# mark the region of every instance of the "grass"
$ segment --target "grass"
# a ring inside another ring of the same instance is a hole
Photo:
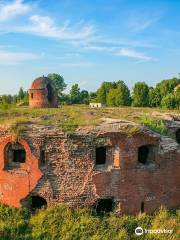
[[[7,108],[0,107],[0,124],[15,124],[19,122],[29,122],[46,125],[53,125],[62,128],[66,132],[70,131],[74,131],[78,127],[95,126],[103,122],[103,118],[111,118],[124,120],[139,123],[143,123],[148,126],[151,126],[153,131],[154,129],[159,131],[163,130],[163,126],[162,122],[158,122],[156,126],[155,121],[158,119],[154,117],[153,121],[150,121],[151,115],[155,112],[162,115],[163,113],[176,114],[178,113],[178,111],[148,108],[142,108],[124,107],[96,109],[91,109],[85,105],[73,105],[69,106],[63,106],[58,108],[44,109],[30,109],[27,107],[19,107],[11,106]]]
[[[168,130],[165,125],[164,120],[160,119],[156,119],[149,116],[145,116],[147,115],[143,116],[141,119],[141,122],[150,129],[155,132],[159,133],[163,135],[168,135]]]
[[[25,209],[17,209],[0,205],[0,239],[7,240],[62,240],[107,240],[111,239],[116,240],[134,240],[139,239],[152,240],[156,239],[163,240],[175,240],[180,238],[180,211],[178,210],[169,211],[162,207],[152,215],[145,214],[145,213],[134,216],[124,215],[119,217],[114,213],[107,214],[103,216],[98,216],[91,208],[72,209],[64,205],[59,205],[46,209],[39,210],[39,211],[32,215]],[[135,233],[135,228],[140,226],[144,229],[173,229],[173,234],[145,234],[142,236],[137,236]]]

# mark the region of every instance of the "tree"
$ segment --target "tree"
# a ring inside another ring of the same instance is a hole
[[[115,105],[118,106],[129,106],[131,103],[130,91],[127,86],[124,82],[125,81],[118,81],[117,84],[117,93],[115,101]]]
[[[1,100],[3,104],[11,104],[12,102],[12,96],[10,95],[2,95]]]
[[[28,102],[28,92],[23,90],[23,89],[24,88],[20,87],[17,97],[17,100],[21,102]]]
[[[116,106],[116,101],[117,91],[119,90],[115,89],[110,89],[108,95],[107,93],[107,98],[106,102],[108,106]]]
[[[65,84],[64,79],[61,75],[55,73],[51,73],[50,75],[49,73],[47,77],[53,81],[56,88],[57,88],[58,92],[58,97],[60,98],[62,97],[62,93],[65,89],[67,85]]]
[[[88,91],[84,90],[82,90],[80,94],[81,102],[82,103],[88,104],[89,102],[89,95]]]
[[[13,102],[15,105],[18,101],[18,97],[19,96],[15,95],[13,97]]]
[[[71,102],[72,104],[76,104],[81,102],[81,95],[80,90],[78,84],[73,84],[75,85],[72,85],[70,92],[70,96]]]
[[[97,90],[97,96],[96,101],[101,103],[105,103],[106,105],[107,98],[108,92],[109,94],[110,89],[116,88],[116,83],[114,82],[104,82],[100,85],[102,86]]]
[[[134,86],[132,96],[133,102],[133,106],[138,107],[143,107],[148,106],[149,101],[148,96],[149,93],[149,89],[148,85],[144,82],[137,82]]]
[[[173,109],[177,108],[176,107],[178,108],[179,102],[178,98],[176,98],[176,96],[174,94],[170,93],[168,94],[162,98],[161,104],[162,108]]]
[[[18,98],[19,100],[23,100],[26,95],[26,94],[22,87],[20,87],[18,94]]]
[[[180,79],[174,78],[170,79],[164,80],[157,84],[156,86],[157,92],[158,90],[161,97],[161,99],[165,96],[170,93],[173,93],[175,88],[179,83],[180,85]]]
[[[159,107],[161,102],[161,97],[159,92],[157,88],[155,88],[151,87],[150,89],[149,87],[149,106],[152,107]]]
[[[96,92],[90,92],[89,95],[89,102],[95,102],[97,97],[97,96]]]

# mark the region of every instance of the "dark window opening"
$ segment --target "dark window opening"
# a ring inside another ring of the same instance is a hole
[[[43,208],[41,207],[46,208],[47,206],[47,201],[43,198],[39,196],[32,196],[31,201],[31,207],[32,211],[39,209]]]
[[[98,165],[107,163],[106,162],[106,147],[99,147],[97,148],[96,149],[96,164]]]
[[[53,98],[53,90],[50,84],[48,82],[47,86],[47,90],[48,92],[47,97],[49,102],[52,102]]]
[[[97,214],[101,215],[102,214],[108,213],[112,211],[113,211],[114,206],[114,202],[113,199],[100,199],[100,201],[99,199],[95,208]]]
[[[5,169],[6,167],[8,168],[18,167],[22,166],[19,164],[27,162],[26,161],[26,152],[24,148],[20,143],[16,142],[12,142],[7,144],[4,150],[5,164]]]
[[[147,146],[141,146],[140,148],[139,146],[138,153],[138,161],[143,164],[146,164],[148,159],[149,151],[149,147]]]
[[[33,99],[33,93],[31,93],[31,99]]]
[[[141,202],[141,213],[144,213],[144,202]]]
[[[25,163],[26,155],[25,150],[13,150],[13,162],[20,163]]]
[[[40,166],[44,166],[46,162],[45,150],[41,150],[40,153]]]
[[[176,140],[179,145],[180,143],[180,130],[179,128],[176,132]]]

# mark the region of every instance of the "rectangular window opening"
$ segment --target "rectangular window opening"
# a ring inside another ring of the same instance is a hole
[[[106,149],[107,151],[106,147],[100,147],[96,148],[96,165],[102,165],[106,163]]]
[[[45,150],[41,150],[40,153],[40,165],[43,166],[45,165],[46,161],[46,159]]]
[[[19,149],[17,150],[13,150],[13,162],[20,163],[25,163],[26,153],[25,155],[25,150],[21,149],[23,150]]]

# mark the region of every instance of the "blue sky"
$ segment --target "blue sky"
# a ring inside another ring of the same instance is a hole
[[[20,86],[28,89],[33,79],[39,76],[54,72],[63,75],[69,89],[72,84],[77,82],[81,89],[86,89],[92,91],[98,88],[102,81],[107,81],[124,80],[131,89],[135,81],[146,81],[149,85],[154,86],[158,81],[172,77],[177,76],[180,71],[180,1],[172,0],[158,0],[154,1],[146,0],[92,0],[25,0],[0,0],[0,94],[9,93],[16,93]]]

